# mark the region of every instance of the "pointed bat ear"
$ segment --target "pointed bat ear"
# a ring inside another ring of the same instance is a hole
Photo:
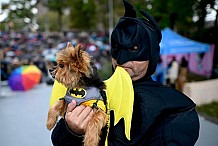
[[[69,41],[67,44],[67,48],[72,47],[73,47],[71,43]]]
[[[125,12],[124,17],[129,17],[136,18],[137,14],[136,16],[136,12],[131,4],[125,0],[123,0],[123,3],[125,8]]]
[[[139,12],[145,17],[146,17],[146,18],[150,23],[151,24],[152,24],[155,29],[158,30],[159,30],[158,33],[160,37],[159,36],[159,41],[161,41],[161,35],[162,37],[160,29],[158,24],[155,20],[151,15],[144,11],[140,10]]]
[[[81,45],[77,45],[75,48],[75,51],[77,58],[81,58],[83,49]]]
[[[145,18],[146,16],[146,20],[147,18],[153,26],[157,26],[158,25],[152,16],[147,13],[147,12],[141,10],[139,11]]]

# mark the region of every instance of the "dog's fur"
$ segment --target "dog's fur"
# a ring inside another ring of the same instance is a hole
[[[107,106],[105,91],[104,93],[105,86],[104,82],[100,80],[99,75],[98,77],[97,69],[94,64],[91,56],[87,52],[82,50],[82,46],[78,45],[74,48],[69,42],[66,48],[62,50],[56,54],[56,58],[57,66],[54,67],[51,74],[58,82],[63,84],[67,89],[79,88],[83,88],[92,86],[97,87],[100,91],[107,111]],[[85,132],[84,138],[83,143],[84,141],[84,146],[96,146],[99,144],[101,132],[102,128],[106,126],[107,120],[107,115],[104,111],[97,107],[94,114],[92,118],[87,125]],[[63,118],[66,111],[66,101],[62,100],[58,100],[53,106],[51,106],[48,112],[47,127],[50,131],[55,125],[59,116],[62,116]]]

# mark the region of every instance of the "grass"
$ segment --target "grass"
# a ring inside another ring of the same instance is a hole
[[[197,112],[204,117],[209,120],[218,124],[218,102],[212,102],[212,103],[199,106],[196,107]]]

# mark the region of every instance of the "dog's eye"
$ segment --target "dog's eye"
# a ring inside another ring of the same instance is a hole
[[[59,67],[62,68],[64,67],[64,64],[59,64]]]

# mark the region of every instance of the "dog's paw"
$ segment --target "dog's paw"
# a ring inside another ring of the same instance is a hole
[[[55,121],[49,120],[48,122],[47,120],[46,126],[48,130],[51,130],[55,125]]]

